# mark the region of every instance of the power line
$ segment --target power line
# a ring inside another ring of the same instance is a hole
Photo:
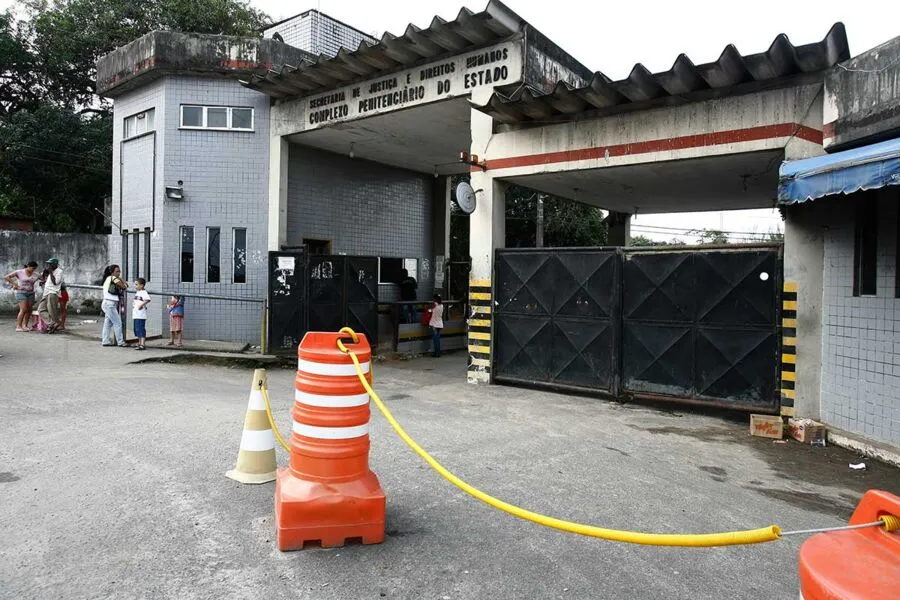
[[[25,148],[29,148],[35,150],[66,156],[70,156],[80,158],[85,158],[87,153],[79,153],[69,152],[54,150],[44,147],[40,147],[22,143],[23,142],[13,142],[11,146],[17,146]]]
[[[26,155],[22,155],[22,158],[61,165],[92,171],[105,174],[111,173],[111,169],[107,170],[97,168],[84,165],[67,162],[48,159]]]
[[[706,230],[710,230],[732,235],[755,235],[766,234],[770,232],[725,231],[713,228],[685,228],[637,224],[633,224],[631,228],[637,228],[668,231],[681,232],[693,232]]]

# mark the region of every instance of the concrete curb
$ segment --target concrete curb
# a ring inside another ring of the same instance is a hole
[[[894,466],[900,467],[900,450],[896,449],[874,441],[866,439],[860,436],[839,430],[832,430],[830,427],[827,432],[827,438],[828,442],[843,448],[855,451],[867,457],[875,459]]]

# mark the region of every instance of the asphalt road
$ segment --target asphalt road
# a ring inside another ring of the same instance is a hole
[[[6,319],[0,322],[0,509],[0,598],[307,598],[311,599],[656,598],[797,598],[796,556],[802,540],[792,539],[754,546],[707,549],[654,548],[619,544],[567,534],[520,521],[477,502],[441,479],[397,438],[379,415],[373,415],[371,463],[388,496],[387,537],[382,545],[281,553],[274,547],[273,484],[246,487],[224,477],[236,459],[252,372],[246,369],[179,364],[131,364],[136,360],[172,354],[118,349],[64,335],[16,334]],[[450,469],[487,492],[536,511],[603,526],[661,532],[703,532],[751,528],[776,523],[787,529],[843,525],[864,490],[875,487],[900,493],[900,472],[873,462],[865,473],[847,469],[856,456],[839,448],[814,448],[749,437],[745,420],[688,409],[665,410],[508,387],[466,385],[463,355],[441,358],[382,364],[375,368],[376,387],[408,431]],[[273,409],[283,432],[289,431],[293,371],[269,371]]]

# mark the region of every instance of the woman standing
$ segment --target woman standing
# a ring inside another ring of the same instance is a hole
[[[36,281],[40,280],[40,275],[36,273],[37,263],[31,260],[24,268],[11,272],[4,277],[5,281],[11,285],[15,291],[15,297],[19,310],[16,321],[16,332],[28,331],[31,317],[31,313],[35,298],[34,286]]]
[[[433,304],[431,310],[431,315],[429,321],[429,326],[432,332],[433,352],[434,357],[441,357],[441,330],[444,326],[443,319],[443,310],[442,299],[440,295],[435,294],[433,298]]]
[[[114,264],[107,267],[104,272],[102,310],[105,316],[103,327],[102,340],[102,346],[113,346],[109,342],[110,327],[114,331],[118,347],[125,347],[121,315],[119,309],[121,291],[126,289],[127,285],[121,278],[121,271],[119,266]]]

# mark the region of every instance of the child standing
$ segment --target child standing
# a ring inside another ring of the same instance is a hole
[[[151,301],[149,294],[145,289],[146,280],[143,278],[136,278],[135,285],[136,292],[133,301],[133,311],[132,316],[133,320],[134,334],[139,339],[135,350],[145,350],[146,332],[146,323],[148,312],[146,307]]]
[[[435,294],[433,298],[433,304],[431,310],[431,316],[429,322],[429,326],[432,331],[433,357],[441,357],[441,330],[444,326],[443,319],[443,310],[442,299],[440,295]]]
[[[66,287],[63,283],[61,287],[61,292],[59,297],[60,323],[59,330],[66,330],[67,314],[67,305],[69,301],[69,295]]]
[[[183,331],[184,309],[184,298],[178,295],[173,295],[167,305],[167,309],[169,314],[170,336],[170,340],[167,345],[172,346],[183,347]],[[178,341],[176,345],[176,338]]]

